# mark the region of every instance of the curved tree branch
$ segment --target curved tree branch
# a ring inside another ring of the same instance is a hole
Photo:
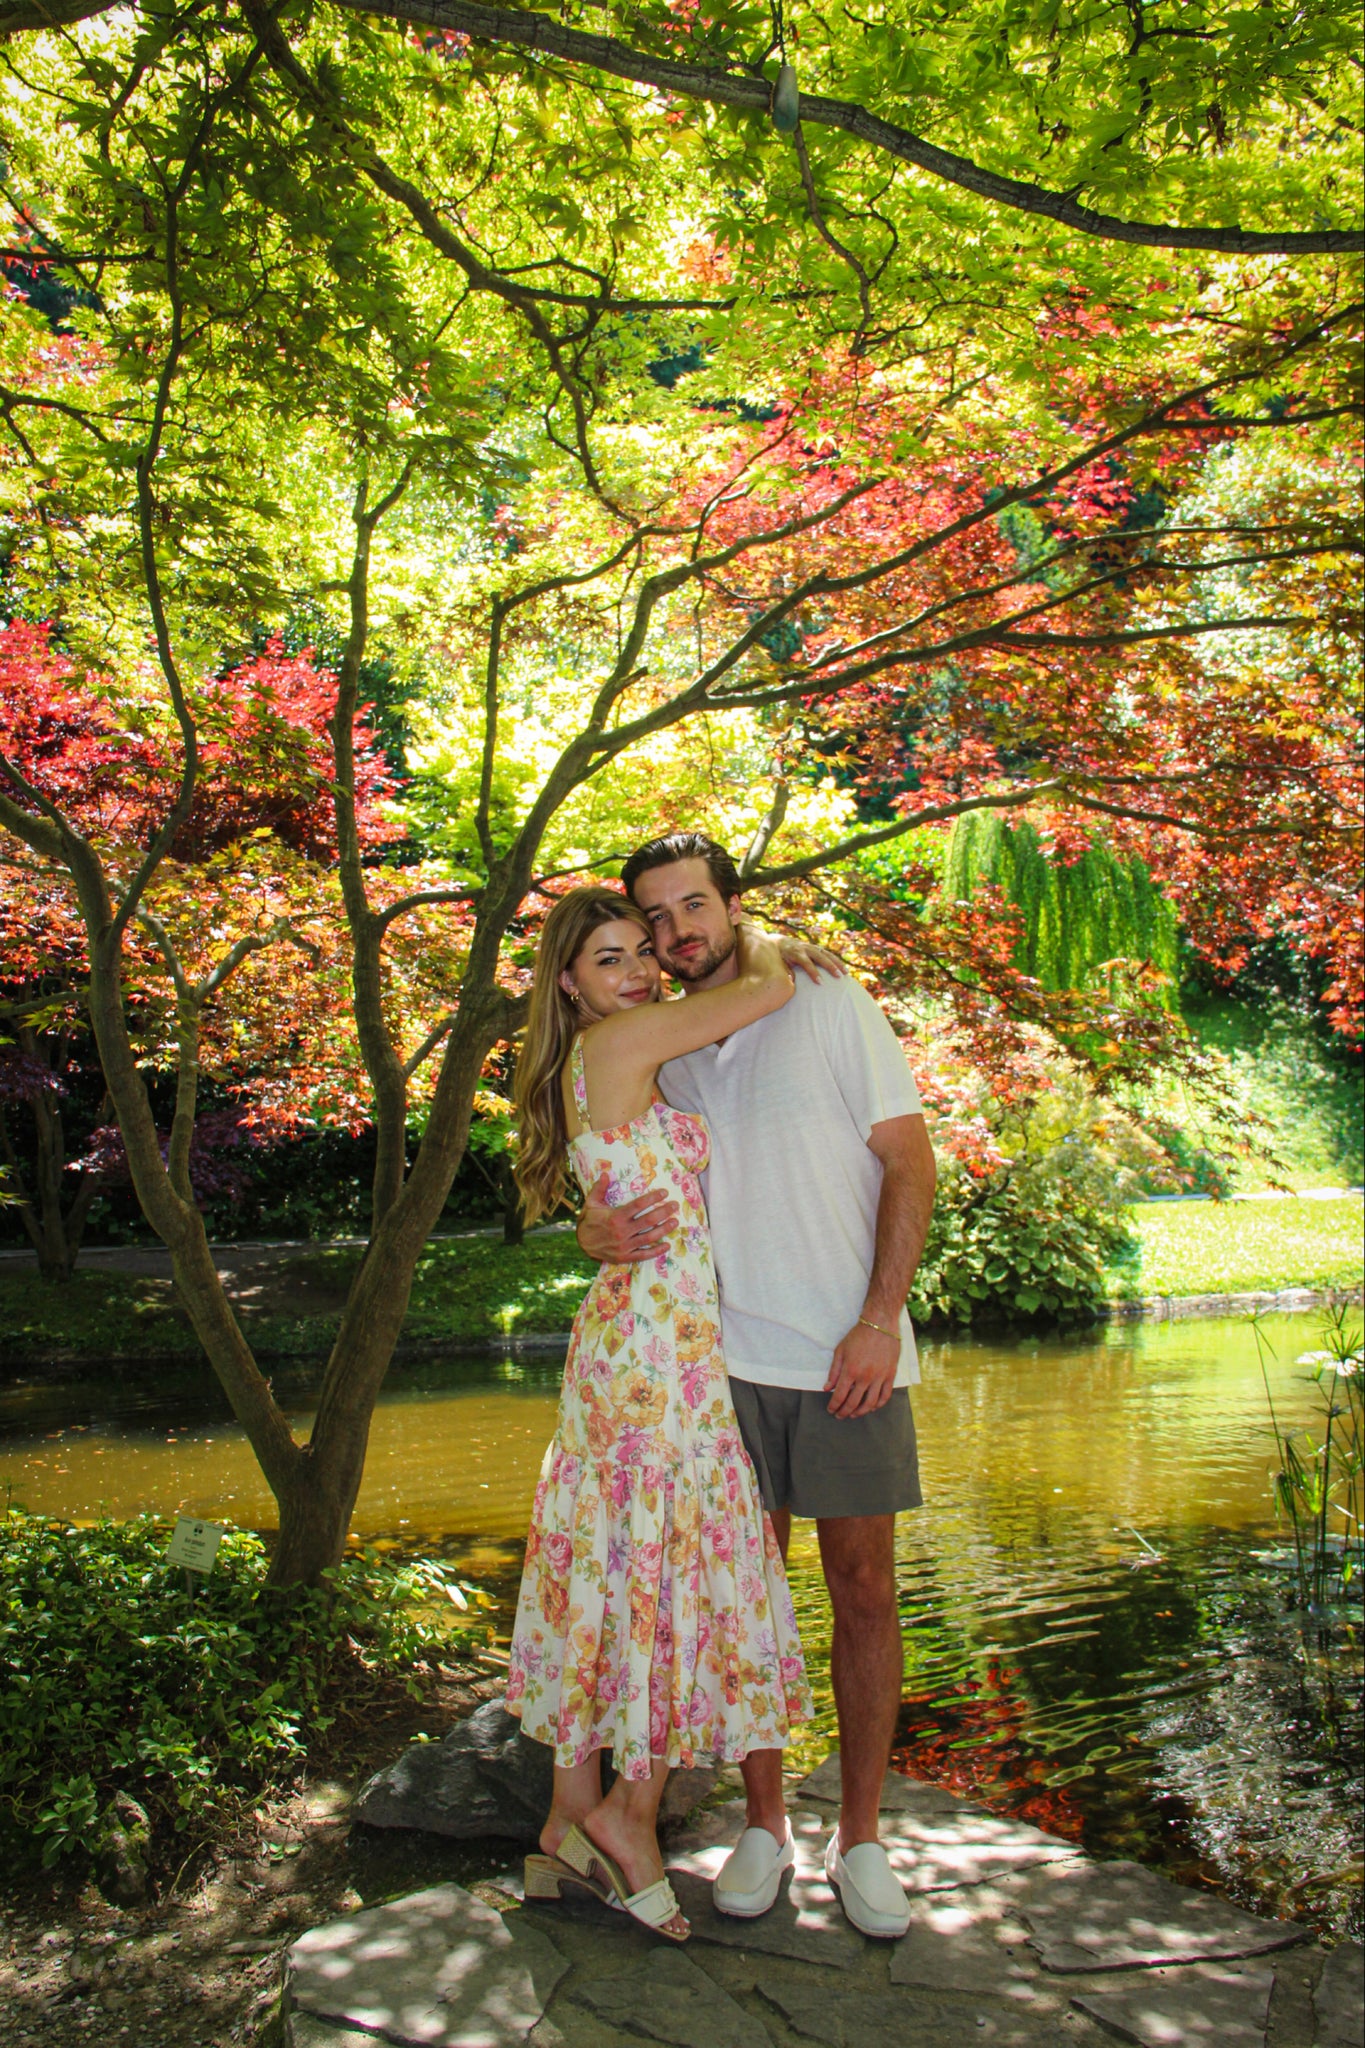
[[[1355,230],[1264,231],[1128,221],[1081,205],[1072,195],[998,174],[874,114],[857,102],[800,94],[801,123],[840,130],[943,181],[1019,213],[1050,219],[1087,236],[1150,247],[1293,256],[1361,251],[1365,236]],[[769,79],[717,71],[642,51],[611,37],[588,33],[533,11],[482,4],[484,0],[337,0],[347,10],[458,31],[479,42],[511,44],[690,99],[745,108],[767,118],[773,89]],[[0,14],[27,13],[54,0],[21,0]]]
[[[1365,248],[1365,234],[1353,229],[1267,231],[1126,220],[1080,204],[1073,194],[999,174],[877,115],[857,102],[802,93],[799,107],[801,123],[840,131],[945,183],[1015,212],[1050,220],[1088,237],[1148,247],[1273,256],[1356,253]],[[589,33],[532,10],[483,4],[483,0],[336,0],[349,11],[458,32],[479,43],[508,44],[689,99],[746,109],[767,119],[772,89],[769,79],[712,69],[638,49],[613,37]],[[77,22],[113,11],[108,0],[0,0],[0,38]]]

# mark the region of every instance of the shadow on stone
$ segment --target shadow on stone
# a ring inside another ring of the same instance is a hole
[[[497,1912],[457,1885],[445,1885],[340,1919],[306,1934],[288,1953],[287,2002],[309,2014],[418,2048],[514,2048],[540,2019],[568,1963],[540,1929],[519,1923],[509,1926]]]
[[[1269,1967],[1202,1964],[1169,1976],[1149,1976],[1105,1990],[1075,1994],[1073,2004],[1119,2039],[1138,2044],[1138,2048],[1265,2048],[1270,2000],[1276,1978]]]
[[[1330,1952],[1314,1994],[1314,2010],[1317,2023],[1316,2048],[1360,2048],[1365,2039],[1365,1951],[1357,1942],[1343,1942]]]
[[[1304,1930],[1290,1923],[1256,1918],[1218,1899],[1173,1883],[1138,1864],[1118,1861],[1033,1872],[1020,1894],[1020,1910],[1031,1931],[1031,1944],[1049,1972],[1082,1973],[1248,1957],[1284,1948],[1304,1940]]]
[[[847,1992],[834,1988],[798,1984],[766,1975],[756,1981],[756,1989],[800,2037],[822,2043],[824,2048],[970,2048],[1055,2048],[1055,2025],[1038,2025],[1017,2014],[975,2005],[953,2009],[906,1993]]]
[[[645,1962],[617,1975],[595,1980],[574,1994],[608,2023],[630,2033],[677,2048],[772,2048],[768,2031],[688,1957],[665,1950],[652,1953]]]

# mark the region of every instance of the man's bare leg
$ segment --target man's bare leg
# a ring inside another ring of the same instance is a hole
[[[778,1748],[752,1751],[741,1763],[747,1803],[746,1826],[767,1828],[780,1845],[786,1841],[787,1820],[782,1779],[783,1751]],[[791,1526],[790,1511],[776,1511],[770,1517],[776,1539],[785,1562],[789,1545]]]
[[[840,1849],[844,1854],[859,1843],[877,1841],[880,1795],[890,1756],[903,1685],[904,1655],[900,1630],[894,1560],[894,1515],[818,1519],[817,1532],[834,1621],[831,1667],[839,1729],[842,1790]]]

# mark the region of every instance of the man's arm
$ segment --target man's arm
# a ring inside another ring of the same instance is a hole
[[[679,1215],[678,1205],[660,1189],[652,1189],[630,1202],[614,1208],[604,1201],[608,1177],[605,1170],[586,1195],[576,1232],[578,1244],[587,1257],[603,1263],[629,1263],[654,1258],[667,1251],[669,1235],[676,1226]]]
[[[899,1319],[923,1250],[931,1216],[936,1179],[935,1160],[922,1114],[906,1114],[873,1125],[867,1143],[884,1170],[877,1212],[873,1268],[859,1320],[836,1349],[826,1384],[831,1415],[848,1418],[870,1413],[885,1404],[893,1391],[900,1353]]]

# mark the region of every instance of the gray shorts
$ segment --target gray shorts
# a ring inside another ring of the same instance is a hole
[[[771,1512],[786,1509],[801,1517],[832,1518],[892,1514],[921,1505],[915,1429],[907,1388],[895,1389],[886,1405],[868,1415],[845,1419],[831,1416],[825,1391],[778,1387],[732,1378],[730,1386],[741,1434],[757,1471],[764,1506]]]

